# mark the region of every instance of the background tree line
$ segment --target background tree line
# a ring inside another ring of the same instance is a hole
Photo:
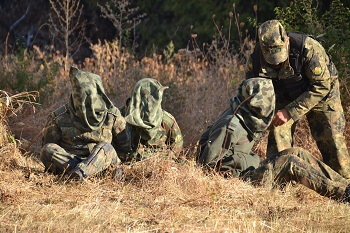
[[[229,31],[230,12],[234,12],[234,16],[230,31],[230,38],[234,50],[238,48],[239,35],[237,31],[236,18],[240,29],[244,37],[247,30],[252,39],[255,35],[254,27],[264,21],[276,17],[275,11],[278,17],[293,21],[288,29],[304,30],[308,24],[307,20],[315,20],[314,24],[318,22],[319,18],[313,18],[297,17],[296,11],[303,11],[303,6],[310,7],[312,17],[324,15],[330,8],[332,0],[317,1],[313,0],[284,1],[272,0],[268,1],[236,0],[205,0],[201,1],[191,0],[184,1],[168,0],[83,0],[79,1],[67,0],[54,1],[42,0],[0,0],[0,28],[1,50],[4,51],[5,40],[12,24],[24,15],[30,3],[28,14],[11,32],[9,40],[9,48],[16,48],[35,44],[40,46],[53,45],[59,50],[64,50],[59,42],[57,33],[53,33],[50,19],[53,9],[52,2],[78,2],[78,7],[81,11],[80,23],[85,25],[84,37],[89,41],[121,39],[122,44],[136,52],[141,56],[155,52],[160,52],[172,41],[175,49],[186,48],[189,43],[192,33],[197,35],[198,44],[209,43],[214,38],[219,36],[218,27],[225,36]],[[103,17],[102,7],[110,5],[111,12],[117,16],[117,20],[124,21],[119,29],[110,17]],[[82,43],[78,53],[75,53],[76,58],[80,59],[89,55],[89,43]],[[350,1],[339,0],[345,6],[350,7]],[[330,15],[328,22],[336,17],[342,16]],[[75,34],[82,33],[80,29]],[[315,27],[318,31],[321,27]],[[124,4],[125,8],[120,7]]]

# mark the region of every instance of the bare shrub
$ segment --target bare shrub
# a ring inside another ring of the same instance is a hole
[[[74,53],[78,51],[85,39],[85,23],[81,19],[83,6],[80,4],[80,0],[50,0],[51,7],[52,11],[50,15],[49,21],[51,26],[50,28],[51,32],[55,39],[56,39],[61,43],[61,47],[64,48],[65,56],[65,71],[67,72],[70,66],[70,58]]]
[[[132,48],[134,49],[136,46],[135,42],[136,36],[136,27],[147,14],[139,14],[139,8],[130,6],[131,0],[111,0],[112,6],[107,1],[104,7],[98,3],[97,3],[101,10],[102,17],[107,19],[111,21],[116,29],[118,34],[118,40],[125,46],[128,38],[125,39],[123,38],[132,32],[133,36]]]
[[[1,170],[9,170],[17,168],[23,164],[24,159],[19,151],[18,142],[9,132],[7,125],[7,117],[12,115],[16,115],[17,112],[23,108],[23,105],[30,105],[34,106],[36,103],[35,101],[38,94],[37,92],[25,92],[13,95],[10,94],[0,89],[0,156],[1,160],[0,167]]]

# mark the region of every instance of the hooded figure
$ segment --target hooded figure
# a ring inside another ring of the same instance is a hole
[[[131,152],[130,139],[130,133],[126,126],[126,123],[119,111],[112,103],[105,93],[101,78],[97,75],[90,73],[81,71],[74,67],[72,67],[69,75],[72,87],[72,93],[69,102],[51,113],[48,119],[46,131],[43,138],[43,147],[41,153],[41,159],[45,166],[46,170],[58,174],[65,173],[82,179],[95,174],[120,161],[117,155]]]
[[[157,80],[149,78],[145,78],[140,80],[135,84],[130,97],[121,111],[131,130],[132,145],[134,153],[134,157],[138,157],[135,159],[141,159],[158,150],[169,149],[175,152],[181,151],[183,145],[183,141],[180,129],[174,117],[169,113],[162,109],[161,104],[164,90],[169,87],[163,87]],[[134,158],[125,158],[126,161]]]
[[[110,100],[105,93],[101,78],[97,75],[90,73],[81,71],[73,67],[70,72],[70,80],[72,88],[72,92],[68,106],[71,118],[77,128],[83,131],[89,132],[99,130],[103,124],[107,116],[108,112],[116,112],[118,111]]]
[[[273,118],[275,106],[275,96],[272,81],[267,79],[259,78],[244,80],[239,87],[237,95],[230,100],[231,105],[203,134],[199,142],[198,153],[198,159],[199,163],[208,165],[213,168],[223,171],[231,171],[234,176],[240,176],[241,173],[251,167],[257,168],[260,161],[259,157],[251,152],[254,143],[268,127]]]
[[[258,184],[265,182],[270,182],[274,185],[294,181],[300,183],[322,195],[341,201],[349,202],[350,189],[349,182],[336,172],[306,151],[300,148],[289,148],[277,154],[268,155],[268,159],[261,162],[258,156],[251,151],[255,141],[267,130],[275,113],[275,93],[271,79],[257,78],[252,78],[242,82],[235,97],[231,99],[231,105],[203,134],[200,139],[197,154],[197,162],[207,167],[234,177],[240,177]]]

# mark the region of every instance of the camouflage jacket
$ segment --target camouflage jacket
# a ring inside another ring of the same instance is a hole
[[[68,106],[63,105],[49,115],[47,123],[48,128],[43,137],[42,143],[44,145],[48,143],[54,143],[60,146],[68,152],[78,156],[85,157],[89,155],[95,145],[96,145],[100,142],[107,142],[112,144],[115,148],[119,156],[126,156],[124,155],[120,155],[131,152],[130,137],[130,131],[127,127],[125,120],[121,115],[118,109],[114,108],[114,112],[109,111],[105,120],[102,126],[99,130],[88,132],[83,132],[75,127],[70,117]]]
[[[163,110],[163,118],[155,137],[149,140],[142,139],[139,133],[139,129],[137,127],[127,124],[130,129],[131,133],[131,143],[133,152],[132,158],[120,158],[123,160],[131,160],[138,156],[144,157],[148,156],[144,154],[155,152],[158,150],[169,149],[174,152],[178,152],[182,150],[183,146],[183,138],[179,127],[174,117],[169,113]]]
[[[330,60],[325,50],[320,43],[311,37],[307,37],[305,40],[303,57],[304,61],[302,68],[310,82],[308,90],[292,101],[287,102],[279,95],[276,99],[278,108],[286,108],[294,121],[299,119],[309,111],[315,107],[315,106],[322,107],[331,93],[336,91],[337,76],[331,76],[329,69]],[[285,79],[295,74],[288,60],[282,64],[282,67],[278,70],[276,70],[271,67],[261,58],[261,73],[270,78]],[[246,65],[246,78],[250,78],[255,77],[253,70],[253,64],[252,57],[250,57]],[[282,107],[280,107],[282,102],[283,102]]]

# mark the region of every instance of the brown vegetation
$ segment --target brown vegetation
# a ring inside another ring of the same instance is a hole
[[[268,231],[285,232],[345,232],[349,230],[348,224],[350,207],[322,197],[300,186],[288,185],[284,190],[272,189],[268,183],[262,187],[254,187],[248,183],[235,179],[227,179],[215,174],[206,174],[193,161],[195,144],[203,130],[228,106],[228,99],[234,95],[235,90],[243,75],[243,67],[236,56],[218,50],[212,62],[207,63],[202,52],[183,50],[166,59],[157,54],[137,60],[116,42],[101,42],[91,46],[94,55],[80,64],[82,69],[101,75],[108,93],[117,106],[121,106],[128,96],[134,83],[142,77],[151,77],[170,87],[165,93],[163,107],[175,116],[184,134],[186,152],[176,158],[167,158],[160,155],[128,166],[124,165],[125,179],[120,182],[116,181],[109,175],[88,180],[81,183],[69,182],[43,172],[43,166],[37,160],[40,147],[40,139],[31,147],[29,152],[19,151],[33,140],[45,124],[47,114],[67,101],[70,91],[69,81],[63,67],[64,58],[59,52],[35,50],[21,58],[10,56],[8,69],[1,71],[0,81],[12,83],[15,87],[21,85],[21,79],[29,80],[37,88],[41,95],[42,106],[37,107],[34,113],[28,108],[7,120],[15,137],[11,137],[5,120],[0,122],[0,230],[5,231],[94,232],[117,232],[121,231],[140,232],[264,232]],[[303,120],[298,128],[297,139],[298,144],[317,154],[315,144],[305,129],[308,124]],[[264,139],[257,144],[256,150],[263,156],[266,144]],[[350,128],[348,125],[346,133],[348,140],[350,135]],[[42,85],[43,77],[50,80]],[[26,76],[21,74],[24,68]]]

